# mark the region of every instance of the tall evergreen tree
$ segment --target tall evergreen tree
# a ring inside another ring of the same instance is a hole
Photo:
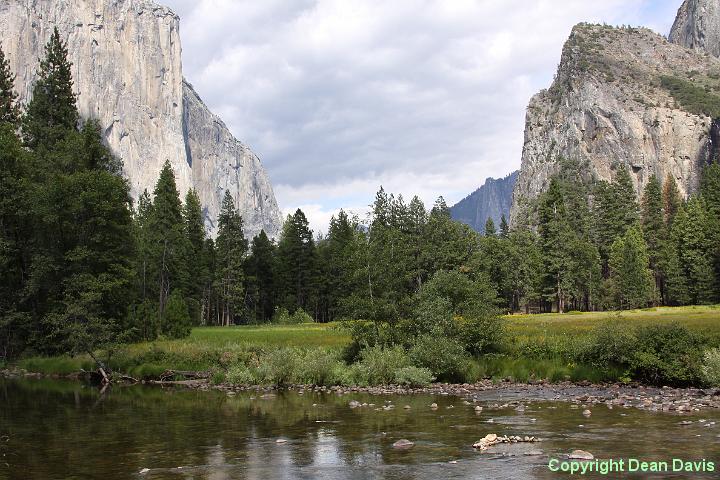
[[[186,195],[183,211],[183,215],[185,222],[185,230],[189,244],[188,269],[190,273],[188,289],[188,295],[186,300],[192,321],[196,325],[201,323],[203,294],[209,282],[210,273],[207,268],[205,245],[206,234],[201,205],[198,194],[194,189],[190,189]]]
[[[30,314],[30,305],[25,291],[30,272],[34,233],[32,222],[32,190],[29,179],[27,155],[11,124],[0,122],[0,269],[2,276],[0,283],[0,359],[12,358],[22,352],[30,338],[33,324]]]
[[[173,171],[170,164],[167,160],[163,166],[153,193],[153,204],[148,224],[149,272],[148,278],[152,278],[152,289],[157,300],[159,317],[163,316],[167,300],[171,292],[177,289],[184,295],[188,294],[190,273],[188,269],[188,259],[190,252],[190,247],[185,230],[182,205],[176,185]]]
[[[663,205],[664,219],[667,226],[670,227],[676,214],[682,205],[682,198],[674,178],[669,172],[663,184]]]
[[[244,263],[248,248],[248,243],[244,235],[242,218],[236,208],[231,193],[226,189],[218,219],[218,233],[216,242],[217,280],[221,302],[221,324],[228,326],[234,323],[243,310],[245,295]]]
[[[253,238],[245,269],[249,302],[248,309],[253,315],[256,322],[261,323],[268,322],[272,317],[275,309],[276,285],[276,247],[263,230]]]
[[[497,231],[493,219],[489,217],[486,222],[485,224],[484,231],[485,236],[490,237],[494,237],[497,235]]]
[[[14,89],[14,83],[15,75],[10,71],[9,64],[0,44],[0,123],[8,123],[14,126],[18,125],[20,114],[17,103],[17,94]]]
[[[625,232],[639,221],[638,205],[636,201],[635,192],[629,172],[626,167],[622,166],[618,170],[613,183],[599,182],[594,198],[594,216],[595,240],[603,262],[603,275],[608,276],[608,261],[611,247],[617,238],[624,236]]]
[[[279,298],[285,308],[292,311],[301,308],[305,310],[312,310],[312,296],[315,289],[313,282],[316,278],[316,260],[315,243],[307,220],[302,210],[298,209],[293,215],[289,215],[283,226],[278,247],[278,278],[281,290]]]
[[[622,309],[645,307],[653,298],[653,282],[652,273],[648,267],[649,262],[647,250],[639,228],[633,227],[615,241],[611,247],[610,260],[610,289],[614,307]]]
[[[679,210],[674,219],[672,229],[673,239],[678,250],[679,263],[684,274],[689,300],[692,304],[710,303],[718,300],[718,293],[716,281],[713,270],[713,256],[712,245],[709,239],[712,233],[708,227],[713,224],[708,220],[709,215],[703,197],[697,197],[689,199],[684,208]]]
[[[664,300],[664,277],[662,267],[662,260],[660,256],[662,252],[662,243],[668,238],[663,217],[662,187],[657,177],[654,174],[650,179],[644,190],[641,207],[642,211],[642,232],[648,249],[650,270],[652,270],[655,283],[656,300]]]
[[[52,150],[58,142],[64,138],[68,132],[76,130],[79,118],[76,102],[76,96],[73,91],[73,83],[71,69],[72,64],[68,60],[67,44],[60,39],[59,30],[55,28],[48,43],[45,48],[45,58],[41,61],[38,73],[38,79],[34,86],[32,96],[23,123],[23,133],[26,144],[32,149],[45,151]]]
[[[500,229],[500,236],[503,238],[507,238],[509,234],[509,226],[506,218],[504,214],[501,216]]]

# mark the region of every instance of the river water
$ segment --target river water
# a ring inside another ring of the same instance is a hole
[[[720,411],[708,411],[685,415],[647,412],[631,408],[609,408],[604,405],[591,406],[592,416],[585,418],[578,407],[565,402],[534,401],[495,409],[491,396],[478,403],[485,408],[478,414],[459,397],[441,395],[377,396],[355,393],[348,394],[280,392],[262,397],[262,392],[243,392],[231,397],[222,392],[139,386],[117,387],[101,396],[96,388],[72,382],[32,379],[14,380],[0,379],[0,478],[5,479],[319,479],[360,479],[557,478],[548,468],[549,459],[561,459],[574,448],[589,451],[597,458],[636,458],[647,461],[670,461],[674,458],[720,462]],[[488,433],[541,437],[540,443],[498,445],[482,453],[472,449],[472,444]],[[611,475],[603,478],[717,478],[720,464],[713,473],[676,473]],[[405,438],[416,444],[408,450],[393,449],[394,441]],[[376,405],[350,409],[350,400]],[[534,449],[542,455],[525,455]]]

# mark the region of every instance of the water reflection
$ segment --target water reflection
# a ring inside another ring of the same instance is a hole
[[[302,479],[554,478],[547,468],[548,455],[555,456],[577,448],[591,451],[598,457],[706,458],[720,461],[720,414],[711,411],[689,417],[596,406],[590,419],[565,403],[534,402],[521,411],[514,408],[492,409],[488,399],[480,416],[459,398],[448,396],[401,396],[373,397],[361,394],[344,395],[285,392],[267,396],[254,392],[228,396],[223,393],[141,387],[117,387],[101,399],[96,389],[69,382],[42,380],[0,381],[0,434],[9,438],[0,448],[0,478],[82,479],[89,478],[118,479]],[[499,445],[486,453],[473,452],[472,443],[488,433],[531,435],[546,439],[540,444]],[[402,437],[416,442],[412,450],[394,450],[391,444]],[[372,407],[348,408],[350,400],[377,404]],[[524,455],[537,448],[544,452],[541,456]],[[694,421],[689,425],[678,424],[687,418]],[[435,401],[438,410],[428,408]],[[380,407],[394,405],[389,411]]]

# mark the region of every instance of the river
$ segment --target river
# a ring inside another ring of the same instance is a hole
[[[565,402],[525,401],[520,397],[506,406],[507,398],[494,401],[491,395],[474,405],[466,405],[464,399],[448,395],[373,396],[360,393],[341,394],[287,391],[264,395],[260,392],[241,392],[231,397],[224,392],[142,386],[116,387],[103,395],[94,387],[67,381],[43,379],[0,379],[0,479],[210,479],[342,479],[557,478],[548,466],[550,459],[560,459],[574,449],[586,450],[603,459],[615,458],[668,461],[674,458],[720,462],[720,412],[714,410],[682,415],[594,405],[591,417],[582,416],[582,407]],[[472,449],[472,444],[488,433],[540,437],[542,442],[495,445],[483,453]],[[623,474],[620,478],[715,478],[719,469],[712,473]],[[408,450],[393,449],[393,442],[405,438],[416,444]],[[350,408],[350,400],[375,405]],[[481,413],[475,411],[476,404],[484,407]]]

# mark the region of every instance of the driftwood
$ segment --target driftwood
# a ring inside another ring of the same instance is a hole
[[[102,384],[105,385],[111,383],[111,381],[106,371],[111,374],[112,372],[105,364],[94,355],[92,351],[88,350],[87,352],[92,359],[94,360],[98,367],[98,370],[102,377]]]
[[[210,371],[187,371],[171,370],[167,370],[159,376],[160,381],[165,381],[169,379],[173,379],[176,377],[183,377],[186,379],[194,380],[201,379],[207,379],[210,375]]]

